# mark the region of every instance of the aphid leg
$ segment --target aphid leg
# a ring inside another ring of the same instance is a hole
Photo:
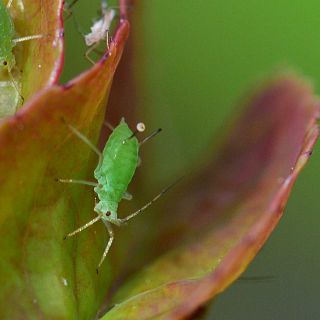
[[[73,12],[72,11],[67,5],[67,3],[65,3],[64,6],[63,10],[64,12],[65,13],[63,17],[64,21],[64,22],[68,20],[72,15]]]
[[[94,62],[90,57],[89,54],[98,47],[99,43],[96,43],[92,45],[85,53],[85,55],[86,59],[94,65],[95,64],[95,60]]]
[[[143,140],[139,142],[139,146],[143,145],[145,143],[160,133],[163,130],[160,128],[156,130],[148,136],[143,139]]]
[[[71,9],[79,0],[74,0],[69,3],[65,3],[65,6],[68,8],[66,9]]]
[[[114,129],[114,127],[108,122],[106,121],[102,124],[111,130],[112,132]]]
[[[13,2],[13,0],[9,0],[6,7],[7,7],[8,10],[11,6]]]
[[[64,3],[64,7],[63,9],[66,13],[66,17],[63,19],[67,20],[72,14],[73,13],[71,9],[72,9],[72,7],[80,0],[74,0],[69,3],[67,2]]]
[[[24,97],[23,97],[19,87],[18,86],[18,85],[14,78],[10,68],[8,68],[8,74],[12,83],[16,90],[18,94],[21,99],[22,103],[24,102]]]
[[[11,41],[15,44],[21,42],[23,42],[36,39],[40,39],[44,37],[44,35],[29,35],[31,36],[27,36],[14,39]]]
[[[96,54],[102,56],[104,53],[104,51],[96,49],[94,50],[93,50]]]
[[[98,186],[98,183],[89,181],[82,180],[68,179],[57,179],[58,182],[65,183],[69,183],[85,185],[96,187]]]
[[[71,237],[80,232],[84,230],[98,221],[102,218],[102,215],[98,215],[98,216],[81,227],[72,232],[68,234],[64,237],[64,241],[67,237]]]
[[[112,39],[110,39],[109,32],[109,30],[106,30],[106,44],[108,52],[110,48],[110,43]]]
[[[153,132],[148,136],[143,139],[143,140],[139,142],[139,147],[140,147],[145,143],[160,133],[162,130],[163,129],[159,128]],[[141,165],[141,161],[142,162],[140,157],[139,156],[138,161],[137,167],[139,167]]]
[[[102,159],[102,154],[92,142],[84,135],[75,128],[69,124],[67,124],[67,125],[72,132],[81,140],[86,144],[98,155],[99,159],[99,164],[101,163]]]
[[[19,8],[20,11],[23,12],[25,11],[25,6],[23,1],[25,0],[16,0],[16,7]]]
[[[136,216],[145,210],[161,197],[164,194],[168,191],[181,180],[181,178],[179,179],[167,187],[165,188],[157,195],[150,201],[141,208],[135,212],[126,217],[122,219],[118,219],[119,223],[121,224],[125,223],[129,220]]]
[[[114,239],[114,234],[111,225],[108,221],[103,220],[104,223],[107,228],[108,234],[109,232],[109,237],[110,237],[108,241],[107,245],[99,263],[96,270],[97,274],[99,273],[99,269],[101,266],[103,262],[109,251]]]
[[[130,200],[128,201],[132,200],[133,196],[128,192],[127,191],[123,194],[122,198],[126,200]]]

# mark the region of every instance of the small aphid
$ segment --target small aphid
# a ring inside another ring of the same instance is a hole
[[[35,39],[39,39],[43,37],[43,35],[33,35],[15,38],[16,34],[15,33],[14,23],[9,11],[12,5],[13,0],[9,0],[6,6],[4,5],[3,0],[0,0],[0,70],[3,68],[7,70],[10,79],[23,102],[23,99],[19,86],[13,76],[12,71],[16,64],[15,57],[13,53],[13,49],[18,43]]]
[[[110,39],[109,34],[112,22],[117,14],[114,5],[113,7],[109,7],[106,0],[101,0],[101,18],[95,21],[91,27],[91,32],[87,34],[82,33],[75,19],[74,20],[79,33],[83,36],[87,47],[89,47],[85,54],[86,59],[93,64],[95,64],[94,60],[91,59],[90,55],[92,51],[100,54],[101,52],[97,50],[97,49],[102,41],[105,41],[108,49],[109,49]],[[69,3],[65,3],[64,9],[66,13],[65,19],[68,19],[72,14],[72,7],[76,5],[79,0],[74,0]]]
[[[89,47],[85,54],[86,57],[90,62],[94,64],[94,61],[90,58],[89,54],[97,48],[102,41],[106,41],[108,48],[109,44],[109,34],[111,25],[113,20],[116,15],[116,11],[112,8],[108,8],[107,1],[102,1],[101,6],[102,18],[94,22],[91,28],[91,32],[84,36],[86,45]]]
[[[102,220],[106,226],[110,237],[104,252],[97,268],[97,273],[109,250],[114,238],[114,234],[110,224],[114,224],[120,226],[146,209],[163,194],[170,189],[173,185],[171,185],[163,190],[149,202],[140,209],[124,218],[118,218],[117,212],[119,203],[123,198],[129,200],[133,197],[127,192],[127,188],[134,174],[139,162],[139,147],[144,143],[161,131],[161,129],[157,130],[140,142],[136,137],[136,133],[144,130],[146,126],[142,123],[138,123],[136,131],[132,132],[123,118],[117,127],[114,129],[107,142],[102,153],[81,133],[69,124],[68,126],[73,133],[85,143],[98,155],[99,159],[98,165],[94,172],[94,176],[97,182],[81,180],[65,179],[57,179],[61,182],[82,184],[94,187],[96,193],[99,200],[96,204],[94,210],[97,214],[97,217],[71,233],[67,234],[65,238],[73,236],[82,231],[96,222]]]

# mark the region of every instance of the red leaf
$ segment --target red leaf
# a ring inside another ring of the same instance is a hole
[[[319,131],[316,121],[319,109],[311,91],[307,85],[291,76],[285,76],[275,81],[254,96],[245,112],[235,124],[223,145],[216,153],[214,162],[199,176],[193,180],[182,199],[173,199],[181,205],[162,214],[163,224],[157,223],[157,229],[166,224],[165,231],[179,230],[179,234],[174,233],[181,240],[175,248],[160,257],[133,277],[120,288],[112,299],[112,304],[117,304],[102,319],[148,319],[158,317],[162,319],[181,319],[190,314],[233,282],[245,269],[263,245],[281,217],[283,210],[296,177],[311,155],[313,146],[319,135]],[[157,240],[163,243],[167,240],[162,237]],[[167,216],[171,210],[170,220]]]

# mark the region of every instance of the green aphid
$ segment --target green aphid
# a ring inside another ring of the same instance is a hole
[[[114,129],[107,142],[102,153],[81,133],[76,129],[70,125],[68,125],[71,131],[90,147],[99,157],[98,165],[94,172],[94,176],[98,182],[68,179],[59,179],[60,182],[71,183],[75,183],[92,186],[97,195],[99,201],[95,206],[94,210],[97,214],[97,217],[76,230],[68,234],[65,238],[70,237],[80,232],[101,219],[106,226],[110,237],[102,257],[97,268],[97,273],[108,252],[114,239],[114,235],[111,226],[113,224],[120,226],[146,209],[164,193],[173,186],[172,185],[164,189],[153,199],[137,211],[124,218],[118,218],[117,212],[119,203],[123,198],[129,200],[133,197],[127,191],[128,186],[132,178],[139,163],[139,147],[151,138],[158,134],[162,129],[157,130],[140,142],[136,137],[136,133],[144,131],[145,127],[143,123],[138,123],[136,130],[132,132],[123,118],[117,127]]]
[[[15,57],[13,53],[13,49],[17,43],[41,38],[44,36],[42,35],[33,35],[22,37],[15,38],[16,34],[14,26],[14,23],[9,11],[12,5],[13,0],[8,1],[7,5],[3,4],[3,0],[0,0],[0,68],[5,68],[14,86],[22,99],[23,100],[19,89],[16,81],[13,76],[12,71],[16,64]]]
[[[12,1],[8,2],[6,7],[2,1],[2,0],[0,2],[0,65],[1,65],[11,70],[15,63],[15,58],[12,51],[15,44],[13,39],[15,35],[14,24],[8,9],[11,7]]]

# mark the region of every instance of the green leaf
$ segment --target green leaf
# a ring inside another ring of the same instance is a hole
[[[104,116],[106,103],[114,73],[122,53],[128,32],[128,22],[122,20],[107,54],[93,67],[66,85],[51,85],[29,100],[15,116],[8,118],[0,123],[0,234],[1,240],[0,281],[1,285],[0,296],[0,319],[93,319],[110,285],[110,272],[107,262],[98,277],[95,270],[108,238],[102,224],[93,226],[91,232],[63,241],[64,235],[94,217],[94,197],[92,189],[79,186],[66,185],[56,182],[56,178],[71,178],[92,179],[92,174],[97,162],[96,156],[83,143],[72,134],[65,123],[71,124],[96,143]],[[47,83],[59,73],[59,67],[55,64],[46,70],[47,76],[40,77],[42,83]],[[26,76],[29,92],[39,89],[31,81],[32,76],[30,68],[30,76]],[[44,55],[40,54],[39,58],[45,67]],[[41,1],[42,4],[49,6],[50,1]],[[48,48],[43,51],[48,52]]]
[[[104,316],[102,320],[131,319],[182,319],[193,312],[226,288],[243,272],[264,244],[281,217],[286,203],[295,180],[308,159],[319,134],[319,130],[316,121],[320,109],[309,85],[291,75],[279,77],[261,89],[248,101],[248,105],[241,116],[233,124],[222,145],[215,151],[213,161],[185,187],[182,198],[171,200],[172,205],[157,216],[152,217],[154,223],[149,225],[148,235],[144,240],[147,247],[155,253],[160,244],[166,243],[169,250],[124,282],[112,297],[110,304],[113,308]],[[154,241],[154,234],[160,229],[159,235]],[[146,251],[142,246],[139,251]],[[134,238],[131,244],[134,248]]]

